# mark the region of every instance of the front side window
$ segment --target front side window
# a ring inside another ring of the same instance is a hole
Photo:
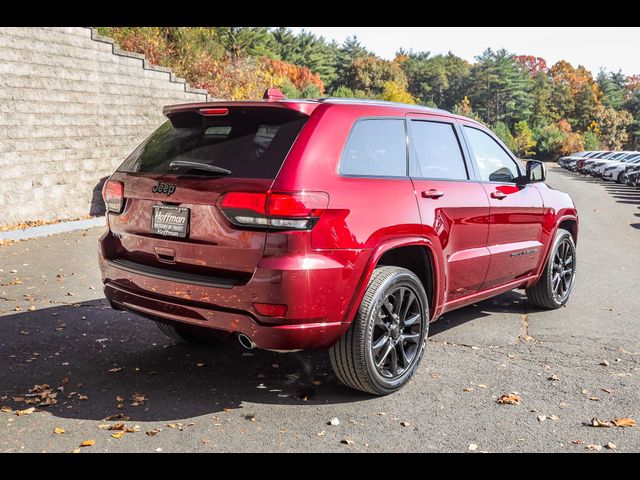
[[[416,174],[420,177],[425,178],[461,180],[467,180],[468,176],[459,142],[452,124],[429,121],[412,120],[410,123],[417,170]]]
[[[484,132],[475,128],[465,126],[465,131],[478,166],[481,181],[504,182],[514,183],[520,174],[515,162],[493,138]]]
[[[407,161],[406,138],[404,120],[400,119],[366,119],[357,122],[352,129],[342,155],[340,173],[346,175],[378,176],[393,177],[405,177],[407,173]]]

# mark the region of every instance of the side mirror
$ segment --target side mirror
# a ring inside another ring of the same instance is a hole
[[[532,160],[528,160],[526,163],[526,178],[528,183],[539,182],[544,182],[546,179],[546,168],[543,162]]]

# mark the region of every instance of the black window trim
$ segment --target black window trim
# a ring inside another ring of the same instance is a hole
[[[497,184],[506,184],[522,185],[518,182],[518,178],[521,178],[525,176],[524,168],[521,163],[498,137],[490,130],[486,128],[468,124],[463,122],[461,129],[464,135],[464,139],[477,172],[477,178],[480,183]],[[516,166],[516,168],[519,173],[519,177],[510,182],[502,181],[483,180],[480,175],[480,171],[471,143],[466,134],[464,127],[477,130],[486,134],[495,141],[498,146],[503,150]]]
[[[342,149],[338,166],[338,176],[346,178],[363,178],[386,179],[406,180],[410,178],[409,171],[409,151],[408,128],[405,116],[396,116],[376,115],[374,116],[368,116],[358,117],[352,124],[348,135]],[[405,176],[376,175],[358,174],[350,174],[341,172],[346,148],[353,134],[358,123],[368,120],[400,120],[403,122],[405,135],[404,134],[405,146]]]
[[[461,139],[461,135],[457,123],[454,119],[423,117],[407,116],[407,129],[409,140],[409,173],[411,178],[417,180],[449,181],[462,182],[477,182],[475,170],[471,168],[468,149],[467,151],[466,146]],[[419,167],[416,156],[412,130],[408,123],[412,121],[439,123],[447,124],[451,126],[458,144],[467,176],[467,179],[459,179],[444,177],[430,177],[414,176],[410,174],[414,168],[418,171]]]

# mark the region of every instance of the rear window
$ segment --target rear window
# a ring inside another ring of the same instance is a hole
[[[340,173],[346,175],[378,176],[393,177],[403,177],[407,175],[407,161],[406,138],[404,119],[367,119],[357,122],[353,127],[342,155]]]
[[[216,166],[232,171],[230,177],[274,179],[281,167],[287,155],[308,117],[300,113],[278,108],[257,107],[229,109],[229,114],[222,116],[204,116],[194,112],[176,113],[141,144],[125,161],[118,170],[122,172],[163,174],[174,173],[196,176],[209,176],[212,174],[198,169],[171,169],[170,164],[175,160],[182,160]]]

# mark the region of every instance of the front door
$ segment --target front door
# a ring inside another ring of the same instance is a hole
[[[436,116],[416,116],[408,117],[410,145],[410,166],[411,176],[416,192],[424,235],[429,238],[443,250],[445,284],[444,301],[448,302],[477,292],[484,280],[488,269],[490,256],[487,248],[489,203],[482,184],[474,180],[472,171],[465,156],[457,125]]]
[[[463,128],[477,166],[479,176],[490,202],[490,225],[487,245],[491,255],[491,260],[486,278],[481,288],[485,290],[531,275],[537,265],[542,252],[543,206],[542,198],[535,186],[525,184],[516,180],[523,175],[523,169],[517,162],[493,137],[483,130],[465,125]]]

